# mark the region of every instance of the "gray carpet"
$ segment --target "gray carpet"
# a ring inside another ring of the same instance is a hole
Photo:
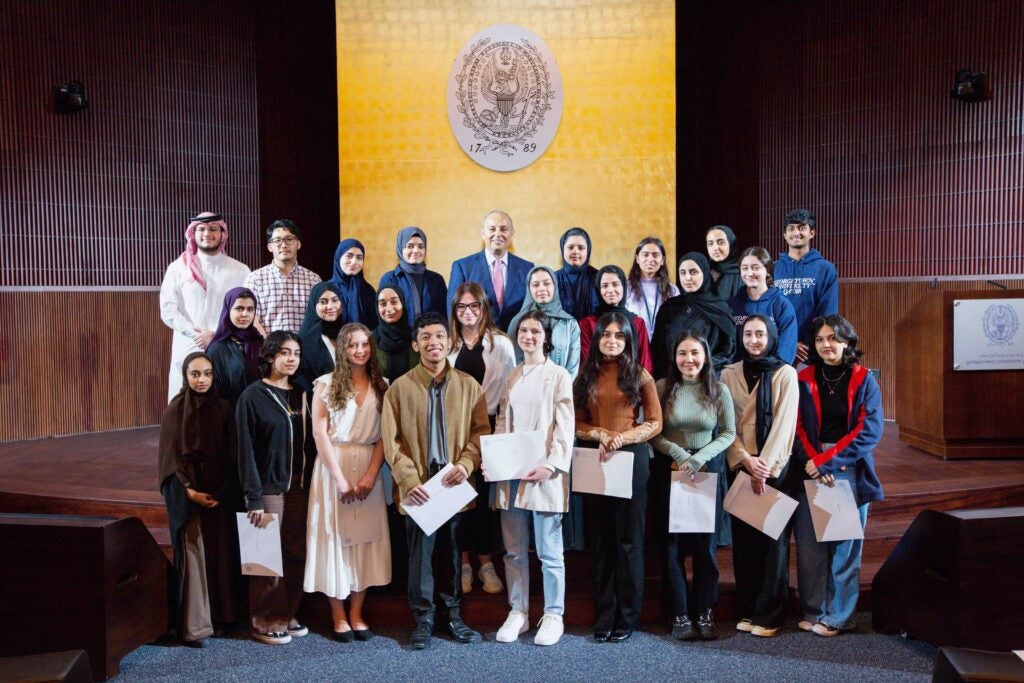
[[[862,613],[858,631],[830,639],[798,631],[791,622],[777,638],[764,639],[730,630],[733,624],[720,624],[720,639],[711,642],[679,643],[663,632],[638,632],[628,643],[600,644],[590,641],[588,629],[570,628],[557,646],[544,648],[531,645],[532,631],[513,644],[495,643],[493,628],[479,645],[460,645],[442,636],[434,637],[432,648],[422,653],[408,650],[408,629],[382,628],[371,642],[340,644],[316,632],[284,646],[267,646],[243,637],[213,639],[210,647],[200,650],[173,645],[148,645],[122,659],[118,681],[335,681],[470,681],[477,683],[496,681],[642,680],[651,681],[675,680],[728,681],[747,676],[770,681],[860,682],[873,681],[929,681],[935,649],[923,643],[870,632],[870,616]]]

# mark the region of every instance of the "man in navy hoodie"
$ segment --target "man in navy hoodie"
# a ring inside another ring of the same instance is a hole
[[[838,278],[835,266],[823,257],[818,250],[811,248],[810,243],[815,236],[816,220],[814,214],[806,209],[798,209],[787,213],[785,220],[784,238],[789,250],[779,255],[774,267],[774,283],[790,301],[795,312],[798,328],[797,363],[806,363],[809,349],[807,341],[813,319],[838,313],[839,299]]]

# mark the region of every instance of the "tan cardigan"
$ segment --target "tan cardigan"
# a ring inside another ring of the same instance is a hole
[[[391,384],[384,398],[381,429],[385,458],[392,470],[393,478],[399,489],[399,501],[405,499],[410,489],[428,481],[428,432],[427,428],[428,388],[434,377],[418,363],[414,368]],[[480,437],[490,432],[485,398],[479,384],[470,376],[453,368],[446,362],[447,385],[445,391],[446,439],[450,463],[463,465],[470,475],[480,463]]]
[[[797,374],[793,366],[785,365],[772,374],[772,392],[774,400],[772,427],[761,453],[757,453],[756,432],[756,386],[748,389],[743,370],[743,362],[726,365],[721,374],[721,380],[728,388],[732,396],[736,417],[737,437],[726,453],[730,469],[739,468],[746,456],[757,456],[769,466],[773,478],[778,476],[789,460],[795,435],[799,400]]]
[[[570,486],[569,476],[572,454],[575,423],[571,377],[565,369],[548,359],[544,364],[531,369],[530,374],[541,373],[538,377],[544,384],[544,398],[541,402],[542,412],[534,424],[524,424],[517,421],[509,406],[509,394],[512,388],[523,376],[524,365],[520,364],[512,370],[506,379],[495,428],[496,434],[518,431],[546,431],[547,464],[554,468],[554,474],[545,482],[520,482],[515,500],[510,500],[510,481],[494,482],[495,497],[494,504],[495,509],[507,510],[511,506],[541,512],[558,512],[563,513],[568,511]]]

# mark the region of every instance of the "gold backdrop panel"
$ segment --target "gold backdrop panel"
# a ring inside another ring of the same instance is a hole
[[[338,72],[341,236],[358,238],[367,246],[366,277],[375,286],[382,274],[396,265],[395,233],[406,224],[422,226],[428,237],[428,267],[448,277],[452,261],[482,248],[479,231],[483,216],[494,207],[508,211],[515,224],[514,252],[534,262],[561,267],[558,238],[567,227],[583,226],[593,238],[592,265],[618,264],[628,271],[636,243],[649,233],[663,238],[674,263],[675,209],[675,23],[673,2],[570,1],[432,2],[425,0],[336,0]],[[509,173],[493,172],[478,165],[461,150],[448,125],[445,92],[454,58],[463,44],[479,31],[495,23],[516,23],[540,35],[554,53],[563,77],[564,107],[560,127],[547,153],[527,168]]]

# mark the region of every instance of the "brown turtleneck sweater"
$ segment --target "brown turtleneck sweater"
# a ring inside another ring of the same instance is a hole
[[[641,405],[636,407],[630,405],[625,395],[618,386],[617,380],[618,364],[613,360],[601,362],[598,384],[597,400],[585,406],[576,406],[576,438],[606,444],[616,434],[622,435],[624,445],[646,442],[662,431],[662,412],[653,377],[643,369],[640,381]],[[644,422],[638,424],[642,407]]]

